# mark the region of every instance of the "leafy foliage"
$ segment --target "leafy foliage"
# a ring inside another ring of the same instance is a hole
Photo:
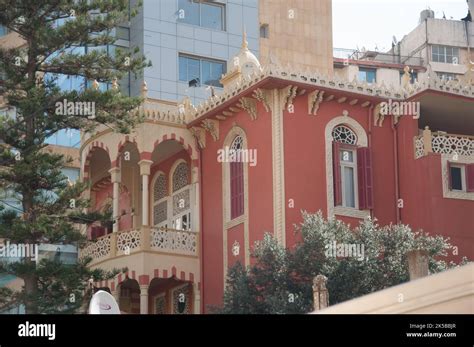
[[[70,244],[79,245],[85,240],[75,224],[90,224],[110,217],[81,212],[89,203],[80,197],[87,185],[83,183],[70,184],[61,170],[70,159],[45,150],[45,140],[59,131],[66,129],[92,130],[102,124],[122,133],[128,133],[141,120],[134,111],[142,102],[142,98],[123,96],[116,87],[106,91],[88,86],[119,81],[126,73],[139,74],[149,64],[136,49],[126,50],[115,48],[114,54],[108,54],[106,48],[115,43],[114,28],[129,21],[129,16],[136,12],[136,7],[129,13],[129,0],[0,0],[0,24],[6,27],[24,43],[17,48],[7,47],[0,48],[0,71],[4,71],[5,79],[0,91],[0,103],[5,103],[10,111],[0,116],[0,188],[16,196],[22,204],[20,209],[11,208],[0,211],[0,237],[13,243],[34,244]],[[76,312],[82,303],[82,296],[90,277],[99,280],[113,277],[119,270],[106,272],[88,269],[89,258],[74,265],[66,265],[54,260],[45,260],[37,264],[30,259],[25,259],[20,262],[0,264],[0,272],[12,274],[24,280],[24,286],[20,292],[12,293],[8,302],[24,303],[28,313]],[[78,103],[94,103],[95,117],[85,114],[66,114],[57,112],[57,103],[64,101]],[[58,84],[63,76],[84,78],[81,90],[61,90]]]
[[[432,274],[456,265],[443,260],[451,248],[449,241],[441,236],[431,236],[420,231],[415,233],[406,225],[391,225],[380,227],[375,220],[367,219],[354,229],[340,220],[325,220],[320,212],[313,214],[303,213],[303,222],[296,229],[302,240],[292,249],[284,249],[271,234],[266,234],[262,241],[256,243],[253,254],[254,263],[246,269],[239,263],[229,269],[223,307],[217,311],[221,313],[257,314],[307,313],[313,310],[312,279],[321,273],[328,278],[327,286],[329,293],[330,306],[335,304],[406,282],[409,278],[406,254],[412,250],[422,249],[428,251],[429,259],[429,269]],[[337,244],[364,245],[363,259],[359,257],[336,257],[326,252],[335,240]]]

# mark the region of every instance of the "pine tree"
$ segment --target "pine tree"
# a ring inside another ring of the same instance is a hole
[[[21,36],[25,43],[20,48],[0,48],[0,69],[5,75],[1,96],[10,109],[16,110],[16,116],[2,115],[0,121],[0,187],[16,194],[21,203],[21,209],[5,209],[0,212],[0,237],[19,244],[82,244],[84,237],[77,228],[77,223],[89,224],[102,217],[97,214],[81,213],[89,202],[80,197],[86,187],[86,183],[69,184],[61,169],[69,159],[45,150],[45,139],[64,129],[92,130],[102,123],[121,133],[128,133],[140,119],[133,111],[142,103],[142,98],[123,96],[116,87],[102,92],[97,87],[98,83],[110,83],[120,81],[125,73],[140,74],[144,67],[150,65],[137,50],[116,50],[113,57],[100,47],[112,46],[115,41],[113,28],[129,21],[129,0],[0,0],[0,24]],[[3,299],[11,302],[24,303],[27,313],[76,312],[82,304],[82,300],[89,278],[100,280],[114,276],[118,270],[109,272],[87,269],[90,259],[80,260],[74,265],[67,265],[54,259],[44,260],[37,264],[32,259],[24,259],[19,262],[0,265],[0,272],[12,274],[24,280],[24,286],[21,291]],[[79,90],[62,91],[58,86],[58,77],[62,76],[78,76],[88,82]],[[58,103],[65,101],[76,103],[93,103],[95,113],[77,112],[58,112]],[[85,51],[79,47],[91,47],[96,49]],[[131,15],[136,14],[137,8],[133,8]]]

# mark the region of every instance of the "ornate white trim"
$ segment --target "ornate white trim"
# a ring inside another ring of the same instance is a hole
[[[272,111],[272,154],[273,188],[273,204],[274,226],[274,234],[279,243],[285,247],[286,245],[286,225],[285,210],[286,206],[285,189],[284,160],[284,141],[283,118],[283,111],[286,105],[292,103],[296,92],[296,87],[287,86],[289,87],[280,90],[276,89],[273,90]]]
[[[206,147],[206,142],[205,129],[204,129],[200,127],[192,127],[189,129],[191,133],[196,140],[200,148],[202,149]]]
[[[250,264],[249,222],[249,216],[248,177],[248,163],[244,163],[244,214],[232,220],[230,218],[230,168],[229,163],[222,163],[222,192],[223,224],[223,255],[224,287],[225,287],[228,265],[228,233],[230,229],[242,223],[244,224],[244,239],[245,261],[246,266]],[[236,136],[241,136],[243,140],[243,149],[247,149],[248,147],[247,137],[245,132],[241,127],[234,125],[227,134],[223,142],[224,147],[230,147]]]
[[[293,102],[296,97],[298,88],[297,86],[296,86],[289,85],[284,88],[280,90],[280,106],[282,110],[289,108],[291,106],[293,106]]]
[[[232,228],[236,226],[245,222],[246,216],[244,215],[242,215],[238,217],[231,220],[229,220],[224,223],[225,227],[227,230]],[[226,197],[229,199],[229,196]]]
[[[219,121],[217,120],[208,119],[204,119],[201,123],[202,128],[209,132],[211,135],[214,141],[217,141],[219,138]]]
[[[355,208],[351,208],[339,206],[335,206],[333,212],[334,210],[334,215],[364,219],[370,216],[370,211],[366,210],[360,210]]]
[[[250,98],[246,97],[242,97],[238,106],[247,112],[250,116],[252,120],[256,120],[258,115],[257,112],[257,100]]]
[[[450,154],[442,154],[441,157],[442,182],[443,192],[443,198],[460,199],[465,200],[469,200],[474,201],[474,192],[469,192],[453,191],[449,189],[449,182],[448,161],[454,162],[458,164],[474,164],[474,156],[467,156],[459,155],[457,161],[452,160],[453,156]]]
[[[311,115],[317,115],[321,104],[323,102],[325,91],[322,91],[316,90],[308,94],[308,114]]]
[[[332,134],[334,128],[339,125],[345,125],[351,128],[357,134],[357,145],[365,148],[368,144],[368,140],[367,135],[363,127],[355,120],[347,116],[339,116],[329,121],[326,126],[325,131],[326,161],[326,175],[327,197],[327,214],[328,218],[332,218],[336,215],[358,218],[365,218],[371,215],[369,210],[361,210],[338,206],[334,206],[333,172]]]

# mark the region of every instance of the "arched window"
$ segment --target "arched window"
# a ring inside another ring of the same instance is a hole
[[[175,169],[171,171],[172,187],[171,185],[172,193],[171,201],[172,207],[172,228],[179,230],[191,230],[191,200],[189,184],[189,167],[187,162],[182,161],[175,164]]]
[[[167,185],[167,180],[165,175],[162,172],[158,173],[153,186],[153,225],[158,226],[156,225],[165,226],[161,224],[167,221],[168,216],[167,209],[167,199],[168,194]]]
[[[370,152],[367,147],[361,147],[356,134],[352,129],[345,125],[340,124],[334,127],[332,131],[333,147],[333,164],[334,186],[334,206],[339,206],[343,207],[363,210],[373,208],[373,201],[372,194],[373,189],[372,176],[372,166]]]
[[[357,137],[355,133],[348,127],[343,125],[338,125],[333,129],[332,134],[333,140],[336,142],[345,144],[350,145],[356,145],[357,143]]]
[[[172,183],[172,188],[173,192],[175,192],[183,188],[189,184],[188,179],[189,175],[188,171],[188,167],[187,163],[183,162],[179,164],[178,165],[173,172]]]
[[[233,153],[233,159],[230,163],[230,216],[232,220],[244,214],[244,168],[243,163],[241,159],[241,150],[243,150],[243,140],[242,136],[238,135],[233,141],[230,148],[231,152],[231,156]]]

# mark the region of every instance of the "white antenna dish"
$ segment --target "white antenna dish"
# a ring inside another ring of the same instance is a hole
[[[101,290],[95,293],[92,297],[89,308],[89,314],[120,314],[120,310],[118,305],[115,299],[112,295],[105,291]]]
[[[397,45],[398,43],[398,41],[395,35],[392,37],[392,41],[394,45]]]

